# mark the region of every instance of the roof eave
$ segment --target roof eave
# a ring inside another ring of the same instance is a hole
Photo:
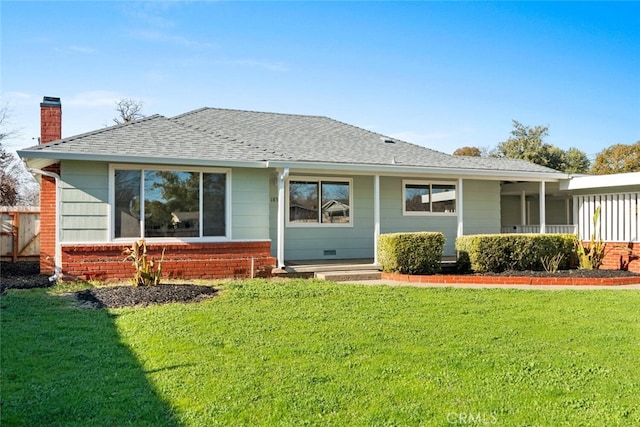
[[[634,185],[640,185],[640,172],[632,172],[628,173],[624,173],[604,175],[590,175],[572,176],[560,183],[560,190],[574,190],[600,188],[629,186]]]
[[[448,168],[414,166],[392,165],[348,164],[336,163],[269,161],[268,168],[288,168],[308,172],[325,172],[330,171],[347,172],[359,174],[376,174],[393,176],[408,175],[427,175],[437,177],[451,177],[471,179],[498,180],[520,180],[556,182],[566,179],[570,175],[560,172],[546,172],[503,170]]]
[[[119,155],[107,155],[76,153],[35,152],[23,150],[17,153],[25,162],[30,167],[39,169],[63,160],[90,161],[117,163],[153,164],[162,165],[197,166],[226,167],[261,168],[269,167],[266,161],[219,160],[179,158]]]

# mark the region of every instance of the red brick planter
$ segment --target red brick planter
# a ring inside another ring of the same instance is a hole
[[[589,285],[610,286],[621,285],[640,284],[640,277],[622,277],[600,278],[560,277],[538,277],[516,276],[491,276],[469,275],[410,275],[382,272],[382,279],[408,282],[412,283],[457,284],[475,284],[482,285],[487,284],[504,285]]]
[[[270,242],[234,242],[212,243],[183,243],[155,244],[147,242],[147,255],[155,261],[160,261],[163,247],[165,251],[164,260],[162,266],[163,278],[180,279],[208,279],[262,277],[270,276],[276,262],[275,258],[270,256]],[[67,278],[113,280],[127,280],[133,277],[134,269],[130,261],[124,261],[125,256],[122,252],[126,245],[122,244],[83,244],[81,245],[62,245],[62,255],[63,273]]]
[[[634,272],[640,273],[640,243],[606,243],[605,247],[606,254],[601,267],[603,269],[623,269]]]

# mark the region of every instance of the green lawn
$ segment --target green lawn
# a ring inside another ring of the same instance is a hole
[[[61,290],[11,290],[1,298],[1,425],[140,425],[144,426],[283,425],[385,426],[390,425],[571,425],[640,425],[640,291],[529,291],[498,289],[411,288],[374,287],[307,281],[270,282],[258,280],[225,284],[221,296],[194,305],[176,304],[137,309],[95,310],[74,308],[69,300],[58,296]]]

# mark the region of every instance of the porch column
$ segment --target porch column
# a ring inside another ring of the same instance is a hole
[[[520,201],[521,217],[520,224],[523,225],[527,225],[527,215],[526,198],[526,194],[525,190],[521,190]]]
[[[540,233],[542,234],[546,233],[546,218],[545,195],[546,190],[545,187],[545,182],[541,180],[539,188],[539,201],[540,209],[539,207],[540,214],[539,212],[540,218]]]
[[[457,205],[456,209],[457,215],[457,237],[463,236],[464,232],[463,209],[463,179],[459,177],[457,185],[457,196],[456,194],[457,201]]]
[[[374,178],[374,201],[373,199],[374,205],[374,264],[378,264],[378,240],[380,233],[380,179],[379,175],[375,175]]]
[[[284,256],[284,246],[285,212],[285,181],[289,174],[289,168],[285,168],[278,172],[278,198],[277,221],[277,260],[278,268],[282,269],[285,267]]]

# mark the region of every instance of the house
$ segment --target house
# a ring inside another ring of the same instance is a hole
[[[163,270],[171,276],[187,278],[244,277],[270,273],[272,267],[282,268],[294,260],[369,259],[376,263],[377,236],[382,232],[441,231],[447,236],[443,255],[455,256],[454,239],[463,234],[500,233],[512,214],[512,195],[516,194],[515,206],[530,212],[514,219],[523,224],[533,221],[532,202],[538,207],[535,219],[545,233],[549,189],[568,194],[559,187],[571,177],[563,173],[521,160],[453,156],[353,126],[326,117],[204,108],[169,118],[160,115],[61,139],[61,99],[45,97],[41,105],[41,144],[17,152],[41,181],[41,272],[83,277],[97,275],[118,280],[131,277],[131,267],[122,261],[122,249],[137,239],[145,238],[153,255],[165,250]],[[574,230],[568,215],[562,223]]]

